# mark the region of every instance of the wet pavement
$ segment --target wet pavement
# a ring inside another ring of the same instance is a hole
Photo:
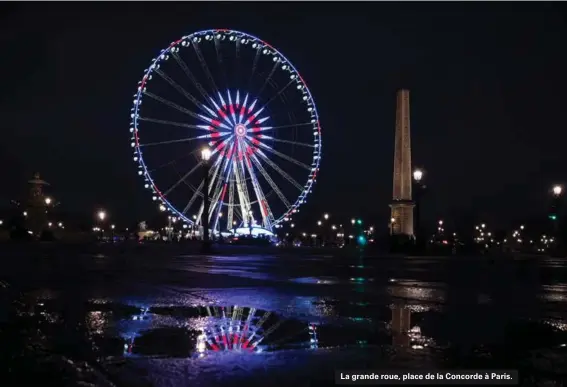
[[[567,375],[567,259],[535,257],[489,259],[481,257],[402,257],[345,255],[332,252],[253,254],[194,255],[166,247],[158,249],[138,250],[118,249],[22,254],[3,257],[0,279],[3,283],[2,341],[15,353],[25,352],[28,360],[24,368],[14,365],[5,380],[21,386],[29,369],[49,358],[46,380],[60,376],[94,386],[283,385],[333,385],[334,369],[395,368],[519,368],[524,385],[560,385]],[[53,381],[53,385],[74,385]]]

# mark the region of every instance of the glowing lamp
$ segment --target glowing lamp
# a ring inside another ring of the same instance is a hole
[[[423,177],[423,171],[419,169],[416,169],[413,173],[413,177],[416,182],[420,182]]]
[[[211,151],[209,147],[206,147],[201,150],[201,157],[203,161],[207,162],[210,160],[212,152]]]

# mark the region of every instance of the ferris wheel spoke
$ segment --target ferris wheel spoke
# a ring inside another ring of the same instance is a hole
[[[199,195],[199,192],[201,192],[203,188],[204,184],[203,180],[194,192],[186,206],[184,208],[182,212],[183,215],[186,215],[188,210],[189,210]]]
[[[271,178],[267,172],[263,167],[258,159],[256,155],[252,154],[250,158],[272,189],[280,199],[287,208],[291,208],[291,204],[282,192],[277,185]]]
[[[222,186],[222,190],[219,198],[217,203],[216,214],[214,220],[213,226],[213,230],[216,230],[221,216],[221,212],[225,197],[231,173],[232,164],[231,160],[233,156],[234,141],[232,142],[229,149],[224,163],[222,180],[219,179],[219,182]]]
[[[314,144],[300,142],[288,140],[278,139],[271,136],[264,135],[260,134],[260,135],[255,136],[255,138],[262,139],[267,139],[278,142],[307,147],[314,148]]]
[[[148,171],[150,174],[160,169],[174,164],[180,160],[188,157],[194,154],[195,153],[191,152],[184,155],[175,159],[162,164],[154,168],[148,170]]]
[[[237,190],[241,207],[241,211],[245,227],[248,226],[250,218],[251,204],[246,183],[245,171],[243,165],[242,160],[233,160],[233,171],[236,180]],[[238,142],[238,154],[243,154],[242,146],[240,142]]]
[[[219,175],[220,168],[222,164],[222,158],[220,157],[218,157],[213,165],[214,171],[212,175],[212,177],[209,184],[209,193],[210,195],[211,188]]]
[[[250,159],[246,153],[244,159],[244,163],[247,168],[249,174],[251,178],[253,188],[255,192],[260,210],[263,222],[263,226],[267,229],[271,229],[272,220],[274,219],[264,194],[261,188],[255,173],[254,172]]]
[[[185,128],[192,129],[205,130],[213,132],[219,131],[219,127],[230,131],[230,128],[216,120],[214,120],[208,117],[197,114],[201,120],[209,123],[209,125],[192,125],[179,122],[157,119],[150,118],[138,116],[138,120],[159,124],[168,125]],[[227,131],[226,134],[230,134]],[[215,136],[211,137],[215,139]]]
[[[250,136],[246,136],[252,143],[252,144],[260,147],[279,157],[295,164],[309,171],[311,171],[312,167],[293,158],[280,152],[265,144],[256,139],[250,138]]]
[[[238,83],[239,78],[240,78],[239,74],[240,70],[240,59],[239,55],[240,51],[240,39],[238,39],[236,40],[235,49],[235,68],[236,66],[235,72],[237,81]],[[237,83],[237,86],[242,86],[242,84],[239,84]]]
[[[221,158],[217,158],[213,166],[214,171],[207,191],[207,195],[210,196],[212,190],[216,180],[221,164]],[[200,224],[204,208],[204,199],[200,206],[199,210],[197,214],[197,220],[198,224]]]
[[[210,99],[211,99],[209,95],[198,80],[195,77],[181,57],[179,57],[177,53],[173,52],[171,53],[174,58],[183,71],[197,89],[204,99],[205,103],[210,104]],[[212,107],[211,105],[208,106]]]
[[[228,186],[228,182],[224,182],[221,186],[218,198],[215,204],[216,208],[215,209],[215,213],[213,221],[213,225],[212,230],[216,230],[218,226],[220,232],[219,222],[220,218],[222,215],[222,207]]]
[[[237,125],[237,121],[235,113],[235,108],[234,110],[235,104],[233,104],[232,97],[230,93],[231,92],[227,90],[228,102],[229,102],[228,107],[229,113],[233,120],[231,123],[231,125]]]
[[[192,44],[192,46],[196,54],[201,66],[207,77],[213,89],[213,91],[218,91],[219,89],[216,84],[208,66],[204,58],[198,45],[199,44]]]
[[[197,163],[191,170],[184,175],[175,183],[169,189],[165,191],[163,195],[166,196],[170,193],[182,182],[194,172],[201,167],[201,166],[203,162],[202,161],[198,163]]]
[[[210,130],[209,126],[199,125],[195,125],[187,124],[182,122],[178,122],[165,120],[150,118],[139,116],[138,116],[137,120],[142,121],[154,123],[173,126],[191,129],[197,129]]]
[[[283,177],[293,185],[300,191],[303,192],[305,188],[305,187],[300,184],[284,171],[275,163],[262,151],[258,149],[256,153],[260,156],[265,163],[269,165]]]
[[[261,50],[259,46],[256,50],[256,53],[253,61],[252,70],[248,81],[248,85],[247,89],[249,90],[253,80],[257,67],[259,59],[261,55]]]
[[[290,124],[286,125],[274,126],[258,127],[254,127],[249,130],[251,133],[255,133],[270,130],[274,130],[281,129],[298,127],[307,126],[311,126],[314,124],[311,122],[303,122],[305,123]]]
[[[264,107],[265,107],[278,97],[282,95],[282,94],[291,84],[295,83],[295,80],[291,80],[283,87],[267,101],[264,105]]]
[[[273,75],[277,69],[279,64],[276,60],[270,72],[264,82],[257,95],[259,98],[261,95],[261,94],[272,78]]]
[[[214,148],[211,154],[211,158],[212,157],[216,155],[217,157],[217,161],[219,161],[228,156],[224,156],[227,155],[231,152],[229,147],[229,152],[225,151],[226,146],[232,144],[231,140],[233,139],[234,135],[231,135],[227,138],[226,138],[219,143],[218,144],[214,143],[209,143],[214,146]]]
[[[164,141],[151,143],[140,144],[140,147],[146,147],[159,145],[163,145],[175,143],[186,142],[202,139],[209,138],[217,138],[221,136],[225,136],[230,134],[226,132],[221,133],[215,132],[214,133],[202,135],[195,137]]]
[[[216,216],[212,225],[214,231],[216,228],[216,226],[220,212],[216,210],[220,199],[221,201],[221,196],[225,191],[223,188],[224,179],[223,176],[219,176],[218,180],[216,182],[214,192],[212,196],[213,199],[210,206],[209,211],[208,217],[209,221],[211,221],[213,213],[216,211],[217,216]],[[225,159],[225,164],[224,162],[223,170],[220,175],[224,175],[226,169],[228,164],[228,159]],[[219,166],[223,164],[222,161]],[[204,206],[204,201],[203,204]]]
[[[201,120],[202,120],[202,116],[201,118],[200,115],[193,112],[175,103],[165,99],[150,92],[144,91],[143,94],[155,100],[175,109],[196,119]]]
[[[204,180],[202,180],[199,185],[197,189],[195,189],[193,194],[188,203],[184,208],[182,212],[184,214],[186,214],[197,198],[198,196],[202,196],[202,194],[198,194],[203,190],[204,184]],[[221,164],[217,162],[213,165],[213,168],[210,168],[208,172],[209,175],[213,176],[213,180],[214,182],[214,177],[217,171],[218,171],[218,166]],[[197,223],[199,223],[201,218],[197,218]]]
[[[244,227],[247,223],[247,217],[246,215],[248,212],[246,205],[244,193],[242,187],[242,181],[239,167],[239,163],[235,160],[232,161],[233,165],[233,174],[236,187],[242,216],[242,219],[244,223]]]
[[[225,83],[225,85],[228,85],[228,80],[224,67],[222,54],[219,42],[219,39],[214,39],[214,44],[218,62],[222,72]]]
[[[203,106],[193,95],[188,92],[171,78],[164,72],[163,71],[159,69],[155,69],[154,71],[163,79],[195,105],[198,108],[206,112],[205,108]]]
[[[209,213],[208,216],[209,222],[211,222],[214,211],[215,212],[217,205],[219,202],[222,191],[222,183],[220,179],[216,183],[214,192],[212,196],[211,205],[209,209]],[[211,225],[214,226],[214,224]]]

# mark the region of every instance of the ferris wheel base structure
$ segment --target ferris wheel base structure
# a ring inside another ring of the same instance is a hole
[[[216,230],[215,231],[211,230],[211,233],[218,236],[219,234],[224,237],[235,236],[242,236],[265,237],[274,238],[277,236],[272,231],[259,226],[255,226],[251,227],[239,227],[224,231],[220,231]]]
[[[237,236],[243,235],[242,236],[250,235],[255,237],[259,236],[263,236],[274,237],[276,236],[273,232],[267,229],[258,226],[255,226],[251,227],[242,227],[234,229],[231,230],[231,234]]]

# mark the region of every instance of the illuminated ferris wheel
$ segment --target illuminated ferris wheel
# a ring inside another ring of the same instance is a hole
[[[209,196],[211,204],[208,216],[211,229],[218,231],[233,230],[243,227],[270,231],[292,217],[306,200],[318,175],[321,156],[321,129],[315,102],[304,80],[291,62],[274,47],[254,36],[238,31],[220,29],[200,31],[174,41],[153,60],[138,84],[131,111],[131,144],[140,175],[162,211],[167,211],[186,223],[200,225],[204,208],[205,170],[209,175]],[[204,169],[200,151],[207,145],[211,150],[211,157]]]

